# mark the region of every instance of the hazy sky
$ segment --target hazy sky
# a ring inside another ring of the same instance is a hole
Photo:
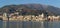
[[[32,3],[40,4],[51,5],[57,7],[59,7],[60,9],[60,0],[0,0],[0,7],[7,5],[14,4],[34,4]]]

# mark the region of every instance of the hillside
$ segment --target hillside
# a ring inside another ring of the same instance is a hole
[[[24,15],[32,15],[30,14],[35,15],[37,15],[43,13],[46,15],[60,15],[60,8],[55,7],[46,5],[38,4],[23,4],[19,5],[8,5],[1,8],[0,9],[0,14],[7,12],[5,13],[11,14],[9,13],[19,12],[19,14]]]

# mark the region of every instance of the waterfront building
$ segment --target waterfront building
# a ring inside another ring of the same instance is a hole
[[[31,15],[27,15],[23,17],[25,18],[22,20],[26,21],[30,21],[31,19]]]
[[[36,21],[36,18],[33,14],[32,17],[31,21],[32,19],[32,21]]]
[[[59,18],[60,16],[48,16],[48,19],[55,21],[53,20],[59,20]]]
[[[53,18],[53,20],[58,20],[59,18],[59,16],[52,16]]]
[[[4,13],[3,16],[3,20],[8,20],[7,15],[7,13]]]
[[[23,21],[24,17],[25,16],[20,15],[18,16],[17,17],[18,20]]]
[[[40,15],[43,19],[44,17],[44,15],[43,13]]]
[[[44,18],[44,14],[42,13],[43,14],[39,15],[38,19],[39,18],[38,20],[42,21],[46,18]]]
[[[48,16],[48,19],[50,19],[50,21],[54,19],[53,18],[52,16]]]
[[[8,19],[10,20],[17,20],[17,16],[13,16]]]

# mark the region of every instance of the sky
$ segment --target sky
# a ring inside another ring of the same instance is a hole
[[[22,4],[42,4],[54,6],[60,8],[60,0],[0,0],[0,7],[2,7],[6,5],[10,5],[15,4],[17,5]]]

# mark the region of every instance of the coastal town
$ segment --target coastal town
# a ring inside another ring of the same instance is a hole
[[[5,13],[2,15],[0,15],[0,20],[6,21],[10,20],[8,21],[53,21],[57,20],[57,22],[60,18],[60,16],[53,16],[55,15],[52,16],[44,17],[44,14],[43,13],[37,16],[33,15],[23,15],[25,16],[21,15],[18,15],[20,13],[17,12],[15,13],[11,13],[11,14],[7,16],[7,13]],[[16,15],[18,16],[14,15],[14,14],[18,14]]]

